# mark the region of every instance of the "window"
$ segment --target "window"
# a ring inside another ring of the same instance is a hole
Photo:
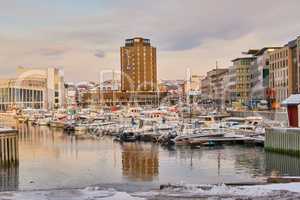
[[[54,96],[57,97],[59,97],[59,92],[57,91],[56,90]]]

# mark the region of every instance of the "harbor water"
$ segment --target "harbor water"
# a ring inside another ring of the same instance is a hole
[[[192,148],[188,147],[164,147],[157,144],[136,142],[137,143],[123,143],[115,142],[108,136],[98,139],[87,138],[83,139],[73,135],[69,135],[58,129],[46,127],[35,127],[23,124],[17,124],[16,127],[19,131],[19,165],[9,169],[1,167],[0,174],[0,190],[27,190],[73,188],[82,188],[97,185],[108,185],[112,187],[135,191],[157,187],[161,184],[174,183],[205,184],[234,183],[258,182],[270,174],[300,176],[300,159],[296,157],[285,156],[274,153],[266,153],[262,147],[243,145],[228,145],[213,147]]]

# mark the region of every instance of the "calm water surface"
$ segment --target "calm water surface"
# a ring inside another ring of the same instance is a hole
[[[109,136],[99,140],[91,139],[80,139],[62,132],[62,131],[46,127],[35,127],[24,125],[18,125],[19,131],[19,139],[20,163],[18,167],[0,168],[0,190],[24,190],[41,189],[64,188],[83,187],[100,184],[130,184],[148,187],[156,186],[160,184],[169,183],[178,183],[182,182],[199,184],[212,183],[244,182],[257,181],[262,177],[271,173],[290,175],[300,175],[300,159],[298,158],[269,153],[264,153],[263,148],[251,146],[223,146],[215,148],[204,147],[199,149],[192,149],[187,147],[165,148],[155,144],[147,143],[128,143],[122,144],[113,142]]]

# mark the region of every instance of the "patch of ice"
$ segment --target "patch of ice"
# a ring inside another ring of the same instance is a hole
[[[282,190],[289,191],[293,192],[300,193],[300,183],[286,183],[284,184],[271,184],[267,185],[253,186],[245,186],[244,188],[260,189],[271,190]]]

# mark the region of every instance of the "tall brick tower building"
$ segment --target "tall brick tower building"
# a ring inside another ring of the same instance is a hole
[[[121,64],[121,87],[122,91],[135,92],[147,92],[156,91],[157,85],[157,73],[156,52],[156,48],[151,46],[149,39],[140,38],[140,37],[130,39],[126,39],[125,46],[120,48]]]

